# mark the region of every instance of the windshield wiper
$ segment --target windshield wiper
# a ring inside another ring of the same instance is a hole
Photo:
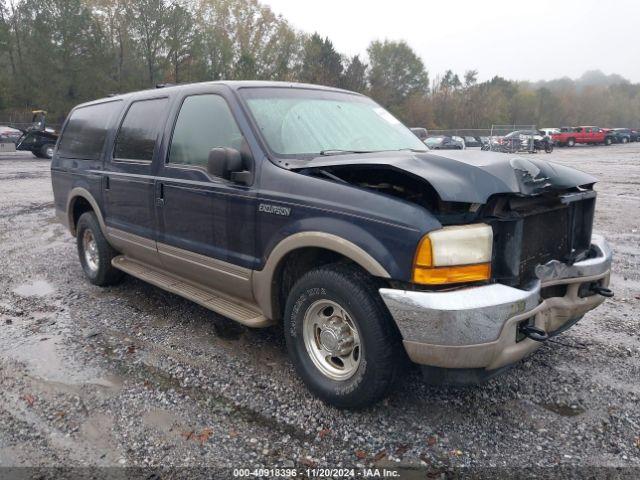
[[[398,151],[408,151],[414,153],[425,153],[428,151],[428,147],[425,148],[427,148],[426,150],[422,150],[411,148],[405,148],[397,150]]]
[[[333,149],[328,149],[318,152],[322,156],[326,156],[344,154],[359,154],[372,153],[372,151],[366,150],[353,150]]]

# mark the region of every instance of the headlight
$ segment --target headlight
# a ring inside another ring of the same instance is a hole
[[[485,224],[474,224],[472,225],[445,227],[425,235],[420,242],[415,256],[413,274],[413,282],[428,285],[435,285],[488,280],[491,275],[491,266],[493,235],[492,228]]]

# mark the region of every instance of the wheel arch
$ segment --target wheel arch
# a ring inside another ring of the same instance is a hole
[[[292,287],[295,280],[312,268],[323,264],[341,261],[353,263],[374,277],[390,279],[390,274],[379,262],[363,249],[355,244],[339,236],[323,232],[301,232],[283,239],[271,252],[262,270],[252,272],[252,287],[256,301],[267,318],[274,319],[280,319],[284,310],[283,290]],[[292,269],[294,273],[287,276],[288,269]]]
[[[76,230],[77,222],[80,216],[87,211],[92,211],[95,213],[102,231],[106,235],[106,226],[101,211],[97,202],[91,193],[87,189],[80,187],[75,187],[70,191],[68,198],[66,211],[69,229],[73,236],[77,234]]]

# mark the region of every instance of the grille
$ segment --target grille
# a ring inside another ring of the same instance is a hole
[[[595,199],[594,197],[565,204],[557,204],[555,208],[535,209],[529,214],[520,212],[523,217],[494,226],[494,234],[496,254],[494,258],[494,279],[510,284],[523,284],[534,278],[536,266],[555,259],[567,263],[573,263],[586,254],[590,247]]]
[[[535,267],[539,264],[543,264],[553,259],[565,261],[570,255],[570,235],[569,220],[570,208],[565,207],[560,209],[526,217],[523,224],[523,238],[520,258],[519,275],[521,279],[533,278]]]

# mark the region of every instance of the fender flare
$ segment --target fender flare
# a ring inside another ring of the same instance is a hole
[[[267,318],[273,319],[275,314],[273,302],[273,278],[284,257],[295,250],[312,247],[333,251],[342,255],[356,263],[373,276],[390,279],[390,275],[382,265],[361,247],[337,235],[316,231],[309,231],[294,234],[280,241],[272,250],[262,270],[252,272],[252,287],[255,300]]]
[[[106,237],[106,225],[100,209],[97,202],[91,193],[86,189],[82,187],[75,187],[70,191],[67,202],[66,209],[67,220],[69,229],[74,237],[76,234],[76,230],[73,218],[73,208],[78,198],[83,198],[90,204],[97,217],[100,227],[103,233]]]

